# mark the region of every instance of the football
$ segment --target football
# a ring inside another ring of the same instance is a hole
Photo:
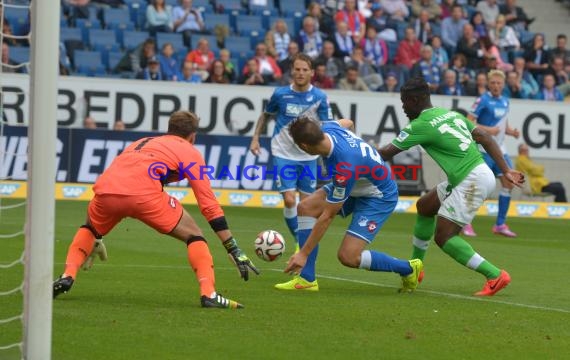
[[[267,230],[262,232],[256,237],[255,242],[255,252],[259,258],[265,261],[271,262],[281,257],[285,250],[285,241],[283,237],[279,232],[272,230]]]

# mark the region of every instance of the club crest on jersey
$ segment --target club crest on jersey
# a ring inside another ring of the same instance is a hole
[[[369,220],[365,216],[361,216],[358,221],[359,226],[363,226],[361,227],[367,226],[367,224]]]
[[[377,223],[374,221],[369,221],[367,225],[368,230],[371,234],[373,232],[377,229]]]
[[[404,131],[400,131],[400,132],[397,138],[398,141],[404,141],[409,135],[408,133]]]
[[[308,102],[312,102],[314,98],[315,97],[311,94],[308,94],[305,99]]]

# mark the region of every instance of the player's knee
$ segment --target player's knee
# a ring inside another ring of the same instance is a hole
[[[93,227],[91,224],[83,224],[85,225],[81,225],[80,228],[84,228],[89,230],[93,235],[96,239],[102,239],[102,235],[97,232]]]
[[[203,242],[207,243],[206,239],[203,236],[199,235],[190,235],[185,241],[185,242],[188,247],[191,243],[199,241],[203,241]]]
[[[284,204],[285,207],[289,208],[293,208],[296,204],[296,197],[294,193],[287,192],[283,194]]]
[[[355,268],[359,267],[360,263],[360,255],[356,254],[340,249],[337,254],[337,257],[340,263],[348,267]]]

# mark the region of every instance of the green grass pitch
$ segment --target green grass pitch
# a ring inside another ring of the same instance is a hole
[[[484,280],[481,276],[460,266],[432,244],[426,260],[426,278],[415,294],[397,294],[399,279],[395,274],[367,272],[343,267],[335,257],[347,221],[337,218],[322,241],[317,269],[321,291],[314,293],[290,293],[276,291],[272,286],[289,278],[282,270],[294,247],[278,209],[226,208],[226,215],[240,245],[263,272],[246,282],[241,280],[222,247],[194,206],[189,209],[205,230],[215,261],[218,291],[243,303],[246,308],[239,311],[200,308],[197,281],[188,265],[184,244],[154,231],[134,220],[126,220],[105,238],[110,260],[105,263],[97,262],[92,270],[80,272],[72,291],[53,301],[53,359],[357,359],[567,359],[570,352],[570,292],[567,272],[570,250],[567,220],[510,219],[509,224],[520,235],[515,240],[491,235],[492,217],[477,217],[474,224],[479,236],[469,242],[487,259],[510,272],[513,280],[510,286],[493,298],[477,299],[470,295],[482,287]],[[84,222],[86,202],[57,202],[54,277],[62,272],[67,248],[76,229]],[[410,239],[414,221],[414,215],[394,214],[370,247],[406,259],[411,253]],[[273,263],[266,263],[255,257],[252,244],[256,233],[266,229],[275,229],[285,236],[288,247],[285,256]],[[25,209],[4,210],[0,215],[0,234],[21,230]],[[0,264],[18,259],[23,248],[23,236],[16,239],[0,239]],[[22,310],[22,295],[0,296],[0,319],[16,315]],[[19,285],[23,277],[23,268],[0,269],[0,293]],[[0,324],[0,346],[21,340],[21,323]],[[20,351],[0,351],[0,359],[19,359]]]

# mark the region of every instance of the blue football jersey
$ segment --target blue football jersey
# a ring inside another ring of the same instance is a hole
[[[272,155],[286,159],[302,161],[316,159],[317,157],[306,153],[299,148],[294,142],[289,134],[288,127],[291,121],[303,114],[311,115],[315,119],[323,121],[328,121],[332,120],[332,112],[330,108],[326,94],[318,88],[311,86],[307,92],[296,92],[291,85],[276,88],[264,112],[275,114],[276,118],[276,123],[271,143]]]
[[[330,170],[332,177],[332,182],[329,186],[327,193],[327,201],[333,203],[345,201],[349,196],[356,197],[369,197],[382,198],[386,200],[398,200],[398,190],[389,167],[374,148],[350,131],[340,126],[336,121],[323,123],[322,128],[325,136],[329,136],[332,143],[332,148],[330,154],[324,158],[326,167]]]
[[[507,116],[509,112],[509,99],[503,96],[493,97],[490,92],[486,92],[476,100],[472,107],[471,111],[477,120],[477,123],[485,126],[492,127],[499,126],[500,130],[497,135],[493,136],[503,153],[506,153],[506,149],[504,145],[504,141],[507,124]],[[485,150],[480,146],[481,151]]]

